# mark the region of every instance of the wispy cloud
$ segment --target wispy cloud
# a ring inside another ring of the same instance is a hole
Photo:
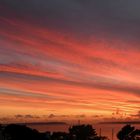
[[[48,0],[48,1],[41,0],[39,1],[33,0],[21,2],[20,3],[16,0],[11,3],[10,0],[1,1],[0,28],[0,111],[0,115],[3,115],[3,110],[6,110],[5,115],[16,114],[34,114],[35,107],[37,114],[50,114],[50,118],[54,117],[56,113],[56,116],[78,115],[79,117],[90,116],[110,116],[118,107],[123,112],[130,114],[135,114],[139,111],[140,93],[140,43],[139,38],[140,34],[139,25],[140,18],[138,5],[140,3],[136,0],[132,1],[119,1],[113,2],[110,0],[104,2],[99,0],[89,1]]]

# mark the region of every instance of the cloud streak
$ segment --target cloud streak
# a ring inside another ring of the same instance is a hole
[[[73,115],[82,116],[86,111],[86,116],[110,116],[114,110],[119,107],[124,112],[128,114],[135,114],[139,111],[140,93],[140,48],[139,46],[140,42],[138,38],[140,34],[139,26],[140,18],[138,4],[139,6],[139,1],[135,0],[132,4],[131,1],[122,1],[113,2],[109,0],[105,2],[99,0],[91,1],[71,1],[63,0],[59,1],[54,0],[26,1],[20,3],[16,0],[12,3],[8,0],[2,1],[0,8],[2,12],[0,15],[0,106],[1,110],[6,110],[5,115],[0,110],[0,115],[4,117],[11,114],[14,115],[19,114],[23,115],[30,114],[34,114],[34,108],[37,108],[36,115],[51,114],[56,114],[57,116],[66,115]]]

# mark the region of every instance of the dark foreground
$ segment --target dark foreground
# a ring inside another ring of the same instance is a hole
[[[32,129],[28,127],[25,125],[13,124],[9,124],[11,125],[0,125],[0,140],[107,140],[109,139],[105,136],[103,136],[97,135],[96,130],[91,126],[93,125],[75,125],[69,128],[69,132],[68,133],[64,132],[54,132],[52,133],[48,131],[41,133],[34,129]],[[140,140],[140,130],[136,129],[130,125],[126,125],[118,132],[117,137],[120,140]]]

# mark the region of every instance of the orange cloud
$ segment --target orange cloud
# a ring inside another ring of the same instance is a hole
[[[140,55],[140,51],[138,47],[133,48],[134,42],[125,42],[121,40],[113,38],[103,40],[98,37],[91,36],[89,40],[85,41],[81,41],[80,38],[73,36],[73,34],[66,33],[55,30],[32,25],[26,22],[15,19],[0,18],[0,34],[2,37],[0,44],[0,100],[0,115],[2,116],[4,110],[6,110],[5,115],[16,114],[31,114],[36,112],[37,115],[49,114],[56,113],[54,114],[75,115],[85,114],[88,116],[94,116],[98,115],[111,116],[114,110],[119,107],[124,112],[128,114],[136,113],[139,109],[140,77],[140,61],[139,63]],[[129,99],[133,100],[130,105]],[[135,43],[136,46],[139,46],[139,43]],[[38,109],[34,112],[35,107]],[[49,111],[51,110],[56,110],[53,112]]]

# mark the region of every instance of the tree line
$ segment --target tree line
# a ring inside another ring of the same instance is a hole
[[[1,125],[0,126],[0,140],[110,140],[105,136],[99,136],[96,132],[96,130],[91,126],[93,125],[84,125],[86,124],[80,125],[73,125],[73,126],[69,128],[69,132],[68,133],[64,132],[54,132],[52,133],[48,131],[43,133],[40,132],[34,129],[32,129],[26,126],[27,125],[10,124],[5,126]],[[133,126],[129,125],[125,125],[117,134],[117,138],[120,140],[140,140],[140,130],[136,129]]]

